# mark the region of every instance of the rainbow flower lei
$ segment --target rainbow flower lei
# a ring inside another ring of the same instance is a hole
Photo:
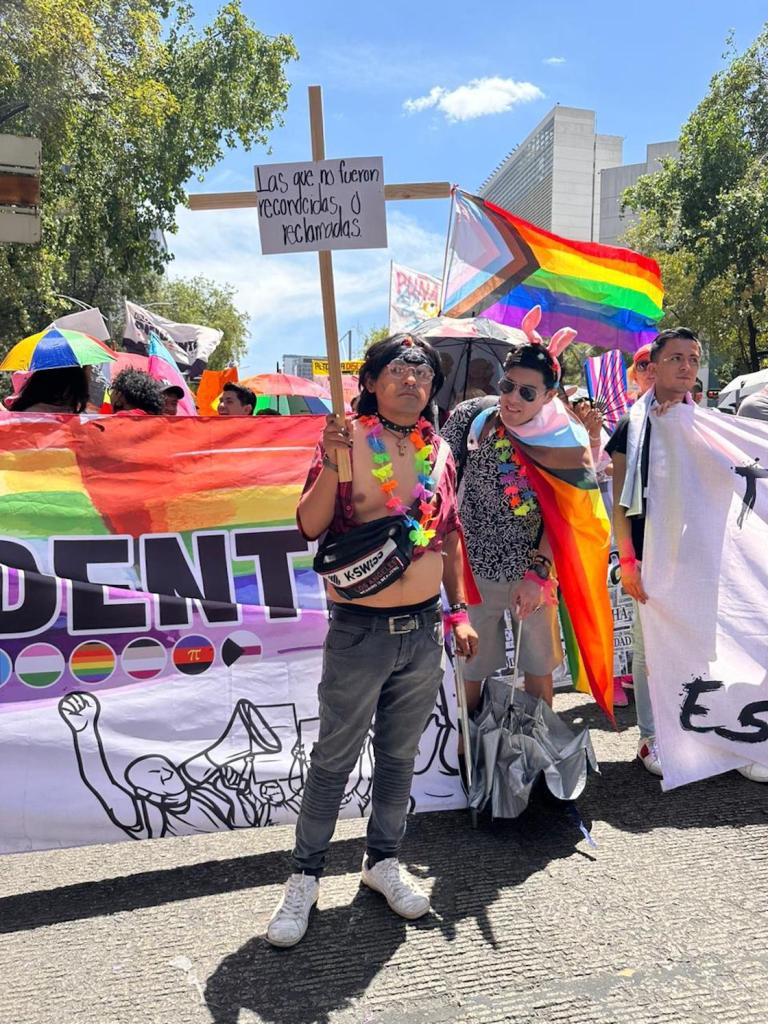
[[[414,461],[417,477],[417,482],[411,495],[418,503],[420,516],[418,520],[411,515],[411,510],[396,493],[399,485],[395,478],[391,458],[383,441],[383,426],[376,416],[360,416],[359,421],[366,431],[366,440],[371,451],[374,464],[372,472],[386,498],[386,506],[391,516],[403,515],[410,529],[409,537],[416,546],[427,547],[437,532],[433,528],[436,485],[431,473],[434,462],[433,456],[434,448],[424,440],[423,432],[431,426],[424,418],[420,419],[409,435],[409,439],[414,448]]]
[[[496,430],[496,436],[495,447],[497,452],[499,479],[504,489],[504,494],[508,497],[511,510],[515,516],[524,516],[533,511],[537,503],[535,491],[530,487],[525,466],[521,461],[510,440],[503,425],[499,425]]]

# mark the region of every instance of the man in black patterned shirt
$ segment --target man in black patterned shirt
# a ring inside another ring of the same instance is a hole
[[[472,399],[458,405],[440,432],[452,449],[457,463],[465,459],[459,506],[470,564],[484,602],[469,609],[470,620],[477,633],[479,652],[466,666],[473,678],[465,680],[469,710],[478,705],[483,680],[506,665],[505,614],[509,610],[514,622],[525,620],[517,663],[525,675],[525,691],[552,704],[553,687],[552,672],[563,660],[556,606],[546,600],[546,586],[551,573],[552,555],[538,502],[501,417],[516,427],[528,422],[555,396],[558,375],[555,363],[542,344],[520,345],[508,356],[500,386],[500,407],[489,409],[483,399]],[[465,440],[473,424],[480,433],[465,453]]]

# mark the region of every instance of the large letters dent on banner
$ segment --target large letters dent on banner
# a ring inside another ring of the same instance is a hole
[[[323,589],[311,566],[314,549],[295,528],[294,511],[322,423],[317,416],[228,422],[206,418],[167,422],[161,432],[145,420],[77,420],[66,423],[49,418],[0,424],[0,773],[10,784],[0,788],[0,852],[197,833],[294,821],[318,724],[317,693],[327,621]],[[463,805],[456,769],[454,704],[448,677],[422,743],[414,788],[416,810]],[[372,751],[368,740],[345,792],[342,814],[366,814],[370,803]]]

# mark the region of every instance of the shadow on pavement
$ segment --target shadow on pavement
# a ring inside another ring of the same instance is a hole
[[[406,940],[408,928],[425,927],[422,923],[409,924],[392,914],[382,901],[361,889],[350,905],[314,911],[307,936],[300,945],[290,950],[275,950],[261,937],[252,939],[233,954],[225,958],[208,980],[205,991],[206,1004],[215,1024],[238,1024],[242,1009],[251,1009],[261,1020],[281,1024],[326,1024],[332,1013],[348,1006],[365,993],[374,978]]]
[[[661,789],[660,780],[647,772],[632,755],[629,749],[630,760],[600,761],[600,774],[592,777],[578,805],[582,813],[624,831],[642,833],[658,828],[687,829],[723,827],[735,828],[764,823],[768,817],[768,786],[750,782],[734,771],[729,772],[665,792]],[[610,728],[606,718],[593,703],[560,711],[560,717],[572,728],[587,726],[592,730]],[[634,707],[615,709],[620,733],[635,725]]]
[[[420,815],[411,818],[401,858],[413,875],[431,883],[432,914],[411,924],[395,916],[380,897],[361,887],[349,905],[316,911],[305,939],[291,950],[274,950],[263,938],[255,938],[224,959],[208,980],[205,999],[215,1024],[238,1024],[240,1011],[247,1008],[268,1024],[326,1024],[332,1012],[346,1008],[367,991],[372,982],[413,928],[438,931],[447,942],[455,941],[458,923],[473,918],[486,944],[498,945],[488,910],[504,890],[521,884],[531,875],[545,868],[552,860],[573,855],[581,835],[562,807],[536,804],[514,822],[491,822],[484,818],[473,831],[467,811]],[[329,860],[332,867],[349,857],[350,843],[333,844]],[[364,841],[355,840],[353,858],[344,868],[351,873],[358,869]],[[321,882],[320,908],[324,901]]]
[[[285,850],[250,856],[209,861],[150,872],[138,872],[128,875],[31,892],[0,898],[0,934],[28,930],[64,922],[85,919],[167,904],[178,901],[243,890],[282,882],[290,870],[289,858]],[[360,850],[360,840],[348,840],[336,845],[354,847],[355,857]],[[331,873],[342,872],[344,867],[331,867]]]

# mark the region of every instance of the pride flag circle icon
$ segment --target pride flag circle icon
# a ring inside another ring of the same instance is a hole
[[[0,687],[2,687],[9,679],[12,673],[13,666],[11,658],[6,652],[0,649]]]
[[[21,651],[16,660],[15,671],[18,678],[27,686],[38,688],[48,687],[58,682],[65,670],[65,662],[63,654],[58,649],[47,643],[36,643],[28,646]]]
[[[211,665],[215,657],[215,650],[210,640],[204,636],[196,635],[190,635],[180,639],[173,648],[172,659],[177,670],[187,675],[196,675],[205,672]]]
[[[161,674],[166,665],[167,659],[166,652],[163,646],[158,640],[151,638],[140,638],[130,642],[124,649],[121,657],[122,667],[126,674],[136,680],[143,680],[152,679]]]
[[[98,641],[87,641],[77,646],[70,656],[69,665],[71,674],[80,682],[87,685],[97,684],[106,681],[113,673],[116,666],[116,654],[108,644]]]
[[[228,668],[235,664],[245,666],[254,664],[262,658],[262,644],[258,637],[252,632],[245,630],[239,630],[229,635],[222,645],[222,659]]]

